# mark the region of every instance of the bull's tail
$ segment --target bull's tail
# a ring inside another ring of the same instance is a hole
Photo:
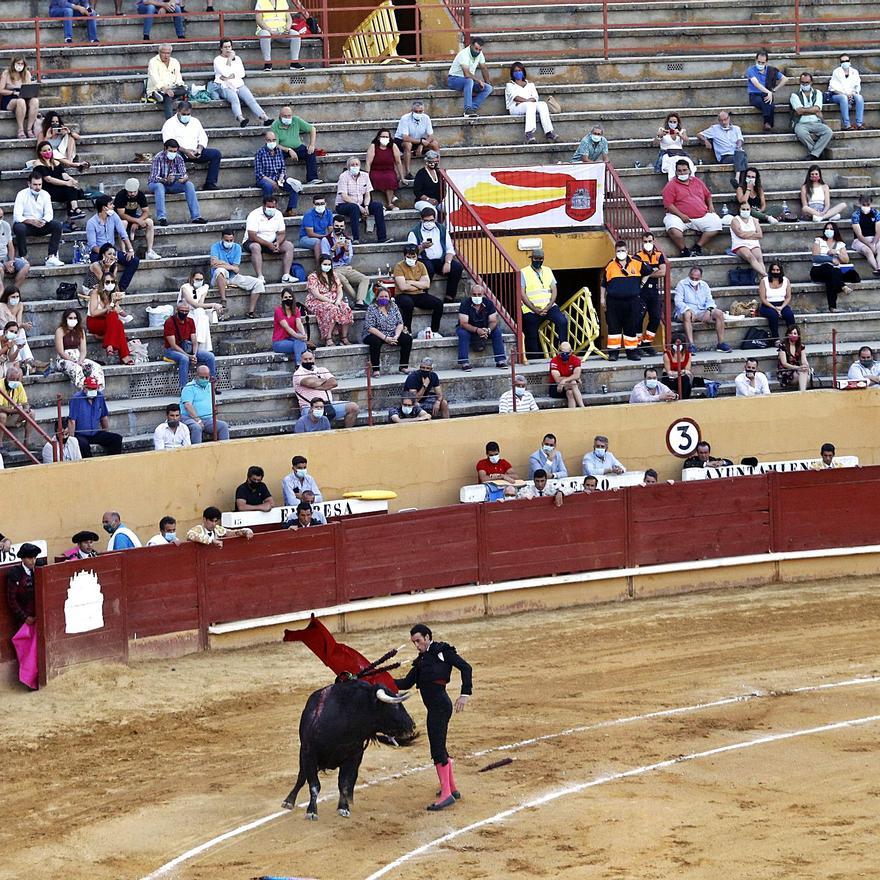
[[[296,798],[299,792],[307,781],[307,776],[301,762],[298,776],[295,785],[282,804],[283,809],[293,810],[295,807]]]

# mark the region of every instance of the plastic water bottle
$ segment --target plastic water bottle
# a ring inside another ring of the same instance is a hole
[[[81,250],[79,242],[75,242],[73,250],[73,264],[79,264],[81,261]]]
[[[782,215],[785,216],[788,214],[789,208],[788,210],[788,205],[786,200],[784,200],[783,199],[781,211],[782,209]]]
[[[722,207],[722,217],[726,217],[729,216],[729,211],[728,204],[724,203]]]
[[[102,179],[99,184],[98,187],[99,191],[103,194],[105,193],[105,183]]]
[[[91,262],[89,256],[89,251],[86,242],[79,242],[81,256],[80,261],[81,263],[88,264]]]

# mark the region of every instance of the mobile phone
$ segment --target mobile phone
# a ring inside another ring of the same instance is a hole
[[[424,241],[426,242],[424,243],[430,247],[433,243],[433,239],[431,238],[426,238]]]

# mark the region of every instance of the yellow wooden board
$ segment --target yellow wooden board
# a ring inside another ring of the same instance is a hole
[[[388,490],[376,489],[378,490],[365,490],[348,492],[344,493],[344,498],[355,498],[363,500],[392,500],[398,497],[396,492]]]

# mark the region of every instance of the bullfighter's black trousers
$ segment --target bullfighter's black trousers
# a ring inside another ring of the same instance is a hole
[[[420,688],[421,697],[427,710],[427,719],[426,724],[431,754],[432,763],[446,765],[449,757],[446,747],[448,725],[452,715],[453,709],[452,703],[443,686],[431,683]]]

